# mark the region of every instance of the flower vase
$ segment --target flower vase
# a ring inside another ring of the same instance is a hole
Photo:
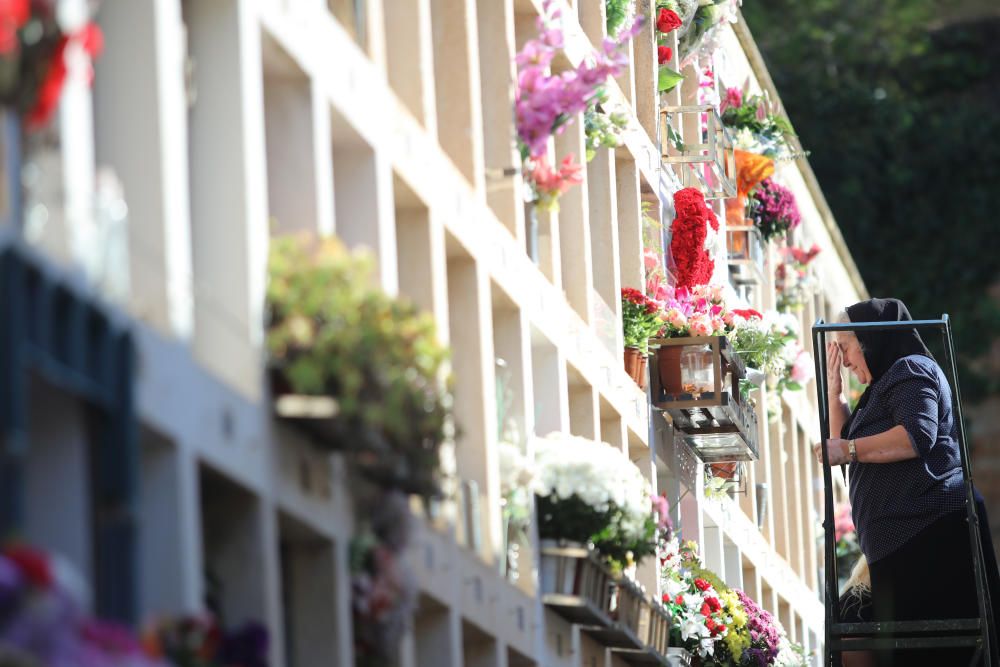
[[[681,356],[684,346],[664,346],[657,352],[657,369],[661,386],[666,394],[675,396],[683,393],[683,388],[681,370]]]

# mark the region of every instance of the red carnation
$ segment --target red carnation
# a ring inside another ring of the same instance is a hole
[[[725,625],[719,624],[716,628],[718,634],[722,634],[726,632],[727,628]]]
[[[711,597],[707,597],[705,601],[709,606],[713,612],[721,611],[721,604],[717,598]]]
[[[670,246],[678,288],[689,288],[708,283],[714,271],[714,261],[704,249],[708,225],[718,231],[719,223],[714,211],[705,203],[703,194],[695,188],[685,188],[674,194],[674,201],[676,216],[671,228],[672,237]]]
[[[701,610],[701,614],[706,617],[705,623],[707,628],[711,630],[715,625],[715,621],[710,618],[710,610],[707,604],[703,604]]]
[[[668,593],[663,593],[661,599],[664,604],[668,604],[672,601]]]
[[[671,47],[660,45],[658,48],[658,63],[661,65],[665,64],[671,60],[673,53]]]
[[[658,30],[663,33],[669,33],[682,26],[683,23],[680,17],[675,11],[662,7],[659,11],[656,24]]]
[[[682,594],[678,594],[675,599],[675,603],[679,605],[683,605],[683,598]]]
[[[761,313],[753,309],[734,309],[732,312],[736,315],[748,320],[759,319],[763,317]]]
[[[695,578],[694,583],[698,590],[703,592],[711,587],[710,583],[705,580],[700,578]]]
[[[23,575],[31,584],[43,588],[49,588],[54,580],[47,557],[43,552],[22,546],[11,546],[4,550],[3,554],[16,565]]]

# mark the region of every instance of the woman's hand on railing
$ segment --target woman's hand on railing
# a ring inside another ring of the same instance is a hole
[[[827,441],[828,447],[829,465],[832,466],[842,465],[850,463],[849,446],[849,441],[844,439],[832,438]],[[822,447],[821,443],[817,443],[813,447],[814,454],[818,462],[822,465]]]

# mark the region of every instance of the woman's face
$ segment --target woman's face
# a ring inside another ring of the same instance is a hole
[[[870,384],[872,378],[859,342],[856,336],[850,332],[838,332],[836,335],[837,343],[841,350],[843,358],[843,365],[850,370],[858,381],[862,384],[866,385]]]

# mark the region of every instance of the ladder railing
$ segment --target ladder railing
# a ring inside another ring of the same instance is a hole
[[[969,453],[960,393],[957,366],[950,319],[945,313],[939,320],[921,320],[894,322],[826,323],[820,318],[813,327],[824,486],[825,576],[825,667],[840,667],[842,663],[841,653],[846,650],[887,649],[907,649],[976,647],[970,665],[993,667],[990,632],[993,622],[980,538]],[[841,623],[834,535],[833,481],[827,443],[830,436],[826,348],[827,334],[838,332],[909,330],[916,329],[940,330],[943,339],[945,360],[943,367],[950,376],[954,408],[958,426],[959,447],[965,493],[972,561],[977,591],[979,618],[863,623]]]

